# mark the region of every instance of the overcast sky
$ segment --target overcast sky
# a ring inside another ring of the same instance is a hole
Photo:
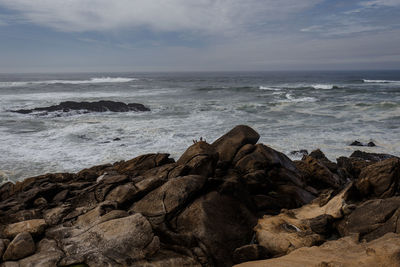
[[[127,71],[162,71],[303,70],[400,69],[400,0],[226,0],[0,0],[0,72]]]

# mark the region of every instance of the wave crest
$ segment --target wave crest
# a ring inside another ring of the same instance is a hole
[[[363,79],[362,81],[365,83],[400,83],[400,81],[390,80],[373,80]]]
[[[0,87],[14,87],[31,85],[44,84],[50,85],[53,84],[86,84],[107,83],[121,83],[133,81],[139,79],[135,78],[113,77],[93,77],[95,78],[91,78],[88,80],[54,80],[32,81],[24,81],[4,82],[0,82]]]

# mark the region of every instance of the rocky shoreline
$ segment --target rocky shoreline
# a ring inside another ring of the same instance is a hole
[[[126,161],[97,166],[74,173],[58,173],[29,178],[15,184],[7,183],[0,186],[0,267],[27,266],[231,266],[237,264],[241,266],[400,266],[400,158],[385,154],[374,154],[357,151],[350,156],[337,158],[337,163],[329,161],[319,149],[297,161],[292,161],[285,155],[263,144],[257,144],[260,135],[249,127],[241,124],[211,144],[204,141],[196,142],[176,161],[167,154],[148,154]]]

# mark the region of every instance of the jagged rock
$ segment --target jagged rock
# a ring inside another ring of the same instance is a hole
[[[396,158],[392,158],[379,162],[378,162],[363,169],[356,184],[357,187],[361,193],[365,196],[384,198],[393,196],[394,195],[400,194],[400,159]]]
[[[64,254],[58,247],[55,241],[47,239],[42,239],[39,243],[36,253],[19,261],[19,266],[22,267],[38,266],[43,267],[50,267],[57,266],[57,264],[64,255]]]
[[[125,174],[133,177],[138,176],[151,169],[157,167],[161,166],[165,164],[172,163],[175,161],[169,158],[169,154],[148,154],[140,156],[128,161],[124,161],[115,163],[113,167],[117,171],[121,174]],[[101,175],[99,174],[97,177]]]
[[[357,150],[350,155],[351,158],[359,158],[365,160],[376,162],[384,160],[391,158],[396,158],[395,156],[388,154],[374,153],[370,153]]]
[[[338,174],[344,179],[357,180],[362,170],[363,169],[368,166],[372,164],[373,164],[373,162],[364,160],[359,158],[338,157],[337,160],[338,170]]]
[[[218,159],[218,154],[215,150],[214,147],[203,141],[199,141],[188,148],[180,158],[177,162],[177,164],[182,165],[187,165],[191,169],[189,174],[195,174],[202,175],[206,177],[213,176]]]
[[[368,241],[378,238],[389,232],[393,232],[400,233],[400,197],[394,197],[392,198],[371,200],[364,202],[338,224],[337,229],[342,236],[346,236],[355,233],[360,235],[360,238],[364,238]]]
[[[63,205],[50,209],[44,212],[43,218],[48,225],[54,225],[58,224],[61,220],[70,210],[70,205]]]
[[[318,149],[313,151],[308,155],[311,157],[317,160],[322,164],[328,168],[331,172],[336,173],[337,171],[337,164],[329,160],[325,155],[320,149]]]
[[[345,237],[338,240],[329,241],[319,246],[298,249],[285,256],[277,258],[260,261],[249,262],[237,265],[235,267],[261,267],[265,266],[284,267],[290,266],[295,267],[337,266],[356,267],[385,266],[400,266],[399,256],[400,252],[400,235],[391,233],[376,240],[366,243],[358,243],[357,236],[349,237]]]
[[[205,176],[191,175],[189,176],[180,177],[172,179],[160,187],[149,193],[142,199],[134,203],[131,209],[132,211],[137,212],[149,217],[154,217],[166,215],[174,212],[181,207],[197,192],[204,186],[206,180]]]
[[[255,219],[249,210],[237,200],[231,197],[222,195],[216,192],[211,192],[206,195],[200,197],[191,204],[171,223],[175,232],[192,236],[198,241],[197,245],[207,256],[207,261],[210,266],[228,266],[232,264],[232,254],[235,249],[249,243],[252,237],[252,232],[251,228],[255,225]]]
[[[35,244],[33,240],[31,235],[27,232],[23,232],[16,235],[16,236],[11,242],[8,246],[4,253],[3,258],[4,261],[13,260],[18,260],[30,255],[34,253],[36,248],[35,249]]]
[[[211,144],[219,155],[219,161],[224,162],[231,162],[240,148],[247,144],[256,144],[260,137],[258,133],[251,128],[247,126],[243,125],[239,125],[234,128],[226,134],[221,137]]]
[[[258,220],[258,224],[254,229],[256,233],[256,237],[259,244],[265,248],[271,255],[277,256],[286,254],[296,249],[303,247],[307,247],[319,244],[325,241],[325,236],[330,233],[329,224],[334,218],[338,219],[343,217],[343,210],[346,206],[346,200],[353,187],[351,183],[339,194],[322,206],[316,201],[297,209],[283,212],[275,216],[267,215]]]
[[[104,112],[108,111],[115,112],[141,111],[150,111],[150,109],[141,104],[136,103],[132,103],[126,104],[122,102],[108,101],[100,100],[102,101],[90,102],[79,102],[69,101],[61,102],[60,104],[47,107],[41,107],[32,109],[28,109],[12,110],[14,112],[24,114],[28,114],[34,112],[53,112],[57,111],[68,112],[74,110],[84,110],[94,112]]]
[[[29,220],[16,223],[12,224],[6,225],[1,234],[7,238],[11,239],[18,235],[18,234],[23,232],[27,232],[34,236],[37,236],[42,234],[47,226],[45,220],[41,219],[35,219],[33,220]]]
[[[3,254],[5,251],[10,242],[8,239],[0,239],[0,259],[2,258]]]
[[[144,259],[145,257],[150,256],[157,252],[159,248],[159,241],[158,237],[154,235],[150,224],[145,217],[138,213],[127,217],[112,219],[95,225],[85,231],[79,231],[71,229],[66,236],[61,235],[54,232],[48,234],[54,236],[61,248],[67,256],[61,260],[61,264],[75,264],[84,262],[91,266],[98,266],[99,262],[111,264],[111,266],[120,265],[130,265],[131,262]]]
[[[136,187],[133,184],[129,183],[127,184],[121,185],[115,188],[106,196],[106,200],[109,201],[114,201],[118,203],[118,205],[122,205],[130,201],[134,198],[137,191]]]
[[[326,166],[322,164],[316,159],[310,156],[306,156],[300,161],[295,162],[298,169],[303,173],[303,177],[306,179],[306,183],[317,189],[323,189],[330,188],[337,189],[341,186],[342,182],[338,176],[330,171]]]

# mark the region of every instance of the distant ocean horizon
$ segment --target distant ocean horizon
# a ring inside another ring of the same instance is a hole
[[[309,152],[319,147],[332,161],[341,156],[348,156],[355,150],[359,149],[370,152],[387,153],[400,156],[400,70],[382,71],[279,71],[257,72],[160,72],[60,73],[0,74],[0,182],[8,180],[15,181],[49,172],[74,172],[94,165],[130,159],[141,154],[158,152],[169,153],[176,160],[194,140],[203,137],[210,143],[238,124],[245,124],[255,129],[261,136],[259,141],[294,158],[289,152],[306,148]],[[105,113],[60,112],[41,114],[20,114],[9,111],[17,109],[28,109],[53,105],[69,100],[74,101],[89,101],[110,100],[128,103],[140,103],[150,108],[151,112]],[[377,147],[353,147],[348,145],[355,140],[366,143],[373,141]]]

